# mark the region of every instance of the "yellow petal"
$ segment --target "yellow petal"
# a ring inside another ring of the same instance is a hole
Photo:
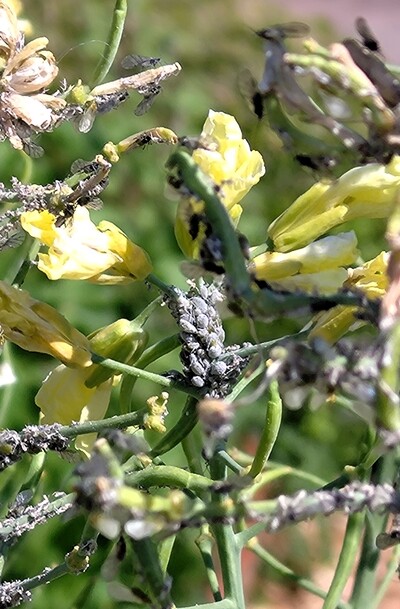
[[[70,222],[60,226],[51,225],[49,215],[44,212],[39,212],[39,216],[44,213],[43,221],[27,214],[23,214],[23,227],[31,235],[37,237],[49,247],[48,252],[39,254],[38,268],[52,280],[63,279],[82,280],[88,280],[94,283],[107,284],[127,283],[137,279],[144,279],[151,271],[151,265],[147,255],[140,247],[131,242],[121,230],[112,223],[103,221],[97,228],[90,218],[89,211],[84,207],[78,205]]]
[[[387,165],[375,163],[352,169],[333,182],[320,182],[315,184],[305,193],[301,196],[269,226],[268,233],[274,243],[275,248],[281,251],[286,251],[305,245],[335,226],[356,218],[382,218],[389,215],[400,185],[400,157],[394,156],[391,162]]]
[[[336,293],[343,285],[347,277],[347,270],[340,268],[331,270],[323,271],[312,273],[299,274],[270,282],[272,288],[280,290],[285,290],[293,292],[300,291],[309,294],[315,294],[328,295]]]
[[[256,277],[268,281],[275,279],[279,279],[300,273],[316,273],[322,270],[334,269],[339,267],[346,266],[354,262],[358,255],[356,247],[357,243],[357,239],[354,231],[324,238],[314,242],[303,248],[290,251],[286,253],[278,252],[267,252],[254,258],[253,263],[255,270]]]
[[[196,149],[193,153],[193,158],[207,176],[208,175],[219,188],[219,194],[221,201],[228,211],[236,226],[243,210],[239,202],[259,180],[265,172],[263,160],[259,152],[251,150],[247,141],[242,138],[241,130],[235,118],[227,114],[210,110],[207,118],[204,124],[200,139],[204,146]],[[178,208],[175,226],[175,234],[179,245],[186,256],[196,259],[199,255],[199,248],[204,236],[204,227],[201,223],[196,236],[191,235],[190,221],[195,213],[202,213],[202,208],[195,210],[200,205],[189,198],[181,200]]]
[[[25,350],[49,354],[70,366],[91,366],[90,344],[87,338],[72,326],[68,322],[57,310],[45,303],[33,299],[27,292],[8,285],[4,282],[0,282],[0,325],[5,337]]]
[[[33,237],[40,240],[44,244],[50,246],[56,237],[57,233],[55,229],[55,216],[45,209],[44,211],[27,211],[22,214],[20,220],[23,229]]]
[[[85,383],[88,373],[88,369],[71,369],[61,365],[50,373],[44,381],[35,398],[35,402],[42,412],[41,423],[46,424],[59,423],[63,425],[69,425],[73,422],[83,422],[103,419],[107,411],[112,389],[112,378],[97,387],[87,388]],[[87,434],[79,436],[75,444],[78,449],[88,453],[96,438],[96,434]]]

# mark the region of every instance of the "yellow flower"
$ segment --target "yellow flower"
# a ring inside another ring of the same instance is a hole
[[[87,280],[93,283],[102,284],[121,284],[144,278],[151,272],[152,268],[146,252],[141,248],[130,241],[124,233],[111,222],[103,221],[97,226],[90,220],[89,211],[85,207],[77,206],[71,221],[61,226],[56,226],[56,217],[47,211],[41,211],[25,212],[21,217],[21,224],[25,231],[49,247],[47,254],[39,254],[38,268],[52,280],[62,279]]]
[[[400,185],[400,156],[394,156],[390,163],[386,165],[374,163],[352,169],[333,182],[318,182],[302,195],[269,226],[268,233],[274,243],[275,249],[284,252],[306,245],[335,226],[356,218],[382,218],[388,216],[391,210]]]
[[[84,367],[92,365],[90,344],[87,338],[72,326],[68,322],[58,311],[49,305],[32,298],[28,292],[19,289],[0,281],[0,324],[4,337],[25,350],[49,354],[63,362],[68,366],[79,366]]]
[[[367,297],[371,299],[381,298],[385,293],[388,287],[387,268],[389,253],[385,252],[381,252],[377,257],[354,269],[348,269],[348,278],[344,284],[344,288],[356,288],[364,292]],[[319,315],[315,325],[309,334],[310,338],[320,337],[330,344],[335,342],[349,330],[357,321],[357,307],[341,305],[337,306]]]
[[[202,146],[193,151],[193,159],[221,190],[221,200],[236,225],[242,212],[242,208],[239,202],[259,180],[265,172],[263,160],[259,152],[250,150],[249,144],[242,136],[240,128],[234,117],[224,113],[211,110],[204,124],[200,139]],[[202,204],[192,198],[183,198],[179,203],[175,227],[176,238],[181,249],[189,258],[198,258],[199,240],[196,236],[190,234],[188,226],[191,216],[202,211]]]
[[[347,266],[355,261],[358,255],[356,234],[352,231],[334,236],[329,236],[314,242],[305,247],[287,253],[269,252],[256,256],[252,262],[253,271],[257,279],[267,281],[273,288],[294,291],[300,290],[307,293],[315,293],[327,295],[335,292],[341,287],[349,275],[343,266]]]
[[[26,136],[21,135],[19,126],[16,119],[21,120],[35,130],[40,131],[51,128],[58,116],[53,110],[59,110],[65,106],[65,101],[57,97],[40,93],[43,89],[49,86],[57,76],[58,70],[54,56],[50,51],[45,50],[49,40],[44,37],[35,39],[24,46],[24,36],[20,31],[15,10],[12,4],[2,1],[0,5],[0,66],[2,70],[0,81],[0,108],[1,112],[0,127],[15,148],[22,149]]]
[[[52,371],[44,381],[35,398],[35,402],[42,412],[41,424],[51,424],[55,422],[65,425],[69,425],[74,421],[80,423],[102,419],[107,411],[110,399],[113,382],[112,378],[93,388],[86,387],[85,382],[90,372],[90,368],[71,369],[61,365]],[[89,452],[97,434],[92,433],[79,436],[75,444],[78,449]]]
[[[41,420],[43,424],[59,423],[67,426],[74,421],[80,423],[102,419],[107,411],[111,394],[112,386],[119,381],[119,376],[112,371],[98,364],[93,364],[89,367],[72,370],[63,365],[58,366],[47,376],[35,398],[35,402],[42,412]],[[147,343],[147,332],[133,320],[120,319],[104,328],[97,330],[90,338],[90,346],[93,352],[122,362],[131,364],[138,359]],[[76,447],[85,452],[89,451],[97,434],[83,434],[75,443]]]

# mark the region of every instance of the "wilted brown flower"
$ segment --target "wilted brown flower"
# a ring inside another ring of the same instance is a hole
[[[58,118],[56,111],[65,106],[65,100],[41,92],[52,83],[58,72],[54,56],[50,51],[45,50],[49,40],[44,37],[38,38],[24,45],[24,35],[19,29],[17,17],[13,7],[5,1],[0,1],[0,67],[2,71],[0,79],[0,134],[3,138],[8,138],[14,148],[30,151],[30,145],[29,138],[32,132],[45,131],[50,129]]]

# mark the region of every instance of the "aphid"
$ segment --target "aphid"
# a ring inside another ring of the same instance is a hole
[[[148,68],[153,68],[157,66],[160,62],[162,58],[156,57],[151,57],[143,56],[136,54],[130,54],[125,57],[121,62],[121,66],[125,69],[139,68],[140,70]]]
[[[147,88],[143,98],[139,103],[135,109],[134,113],[136,116],[140,116],[144,114],[149,110],[153,103],[156,97],[161,91],[161,86],[155,85]]]
[[[283,74],[286,68],[283,59],[286,49],[284,45],[284,39],[289,37],[293,38],[302,37],[309,33],[309,29],[307,25],[299,22],[292,22],[284,24],[278,24],[256,31],[257,35],[265,40],[265,52],[266,62],[262,79],[258,84],[249,70],[243,70],[239,76],[239,88],[244,97],[249,101],[251,109],[260,120],[264,115],[264,108],[263,99],[267,95],[276,87],[284,81]]]
[[[103,84],[96,87],[91,91],[91,96],[106,95],[124,92],[133,89],[145,97],[138,105],[135,111],[135,115],[142,115],[150,108],[155,98],[161,92],[160,82],[170,76],[178,74],[181,69],[180,63],[176,63],[158,67],[154,67],[127,77],[123,77],[118,80]],[[124,65],[135,63],[135,67],[145,67],[144,63],[153,65],[157,65],[156,58],[150,58],[132,55],[124,60]]]
[[[364,17],[357,18],[355,23],[357,32],[359,33],[362,39],[362,44],[366,47],[371,51],[379,53],[381,49],[378,41],[375,37],[367,22]]]
[[[91,129],[93,125],[96,116],[98,112],[97,105],[96,101],[94,99],[87,103],[84,109],[83,113],[79,119],[78,124],[78,128],[81,133],[88,133]]]

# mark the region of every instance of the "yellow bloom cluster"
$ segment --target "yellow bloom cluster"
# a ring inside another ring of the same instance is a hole
[[[242,199],[264,174],[265,170],[263,159],[259,152],[251,150],[247,141],[243,139],[240,128],[234,117],[224,113],[210,110],[202,130],[200,137],[201,146],[193,152],[193,159],[221,190],[221,200],[236,225],[242,213],[242,207],[238,204]],[[202,204],[190,197],[180,199],[175,226],[175,233],[179,246],[187,257],[197,259],[201,238],[190,234],[188,224],[192,213],[202,213]]]
[[[144,250],[130,241],[124,233],[111,222],[101,221],[97,227],[90,219],[89,212],[86,207],[78,206],[75,211],[71,221],[61,226],[57,226],[55,216],[47,211],[40,211],[25,212],[21,217],[21,223],[24,230],[48,247],[48,252],[44,254],[39,254],[38,268],[52,280],[64,279],[83,280],[99,284],[123,284],[136,280],[145,279],[152,269],[148,256]]]
[[[381,218],[388,217],[393,206],[400,184],[400,156],[394,156],[389,164],[385,165],[374,163],[352,169],[333,182],[326,181],[318,182],[302,195],[269,226],[268,233],[278,251],[286,252],[310,243],[316,238],[334,227],[356,218]]]
[[[255,276],[269,282],[272,286],[293,291],[298,289],[309,293],[330,294],[340,288],[359,289],[372,299],[382,297],[388,286],[387,272],[388,255],[384,252],[359,267],[343,269],[355,262],[357,257],[356,240],[353,233],[346,233],[313,241],[332,228],[355,218],[381,218],[390,216],[400,188],[400,157],[395,155],[387,165],[373,163],[352,169],[334,181],[318,182],[302,195],[269,226],[268,233],[277,251],[257,256],[253,261]],[[338,306],[318,316],[310,337],[320,336],[329,342],[337,341],[356,321],[357,307]]]

